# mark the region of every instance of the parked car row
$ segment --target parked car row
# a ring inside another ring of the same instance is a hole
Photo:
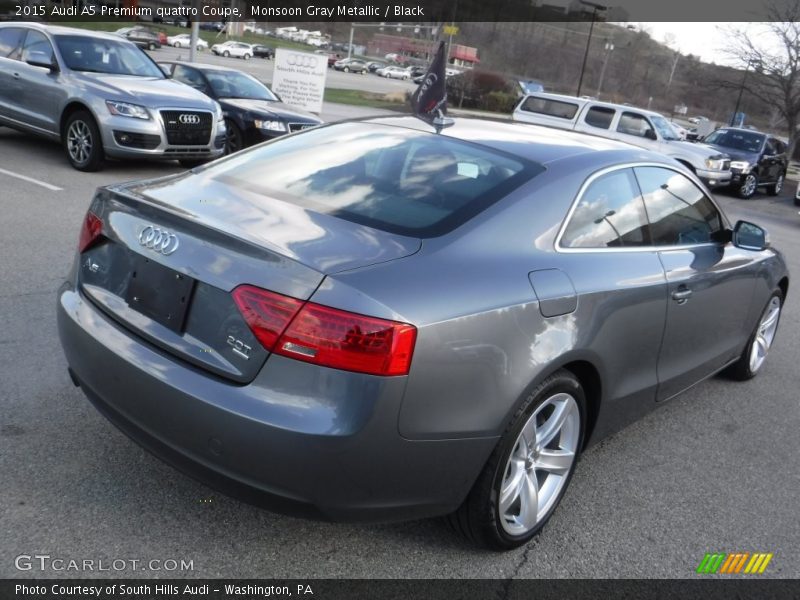
[[[619,140],[669,156],[685,166],[710,188],[730,188],[742,198],[751,198],[759,187],[774,195],[780,194],[788,166],[785,143],[764,133],[738,128],[722,128],[705,137],[702,143],[685,142],[686,132],[677,131],[676,126],[658,113],[629,106],[582,98],[540,92],[525,95],[513,111],[513,120],[563,129],[569,129],[596,136]]]
[[[184,166],[191,167],[264,140],[321,124],[317,117],[286,105],[262,83],[250,76],[232,69],[177,62],[158,64],[130,39],[131,31],[116,34],[32,23],[0,24],[0,47],[5,50],[0,57],[0,124],[61,142],[71,166],[82,171],[99,170],[106,159],[145,158],[178,160]]]

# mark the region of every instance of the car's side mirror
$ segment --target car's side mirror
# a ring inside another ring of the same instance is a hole
[[[33,66],[41,67],[49,69],[52,72],[60,71],[58,65],[52,53],[48,53],[40,50],[33,50],[25,52],[24,62]]]
[[[647,129],[644,134],[644,137],[650,140],[656,141],[657,140],[657,136],[654,130],[652,129]]]
[[[770,244],[767,232],[762,228],[752,223],[740,220],[736,224],[733,231],[732,241],[735,246],[743,249],[760,251],[768,248]]]

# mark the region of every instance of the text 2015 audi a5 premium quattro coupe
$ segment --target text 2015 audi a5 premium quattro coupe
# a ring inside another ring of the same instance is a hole
[[[694,176],[670,159],[616,142],[529,125],[462,120],[440,131],[413,117],[391,117],[331,125],[278,139],[185,174],[99,189],[80,232],[78,255],[57,302],[60,337],[73,379],[103,414],[144,447],[213,486],[276,509],[332,519],[391,520],[449,514],[454,525],[479,544],[506,549],[526,542],[542,528],[565,492],[581,450],[706,377],[725,368],[739,379],[758,374],[773,340],[788,287],[786,264],[758,226],[742,221],[733,227]]]

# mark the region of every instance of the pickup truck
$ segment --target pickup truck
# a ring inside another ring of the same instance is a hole
[[[626,142],[673,158],[685,166],[710,188],[726,186],[731,182],[730,156],[708,146],[681,141],[675,131],[666,118],[658,113],[629,106],[563,95],[544,93],[528,93],[515,107],[512,118],[517,121],[570,130]]]

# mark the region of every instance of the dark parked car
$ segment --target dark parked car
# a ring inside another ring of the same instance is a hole
[[[366,64],[367,70],[371,73],[373,73],[379,69],[386,67],[388,63],[377,61],[371,61]]]
[[[222,106],[227,133],[226,142],[226,153],[231,153],[252,145],[289,133],[298,131],[319,125],[323,122],[313,114],[286,105],[265,85],[253,77],[238,70],[212,65],[178,62],[161,62],[160,67],[172,78],[207,94]]]
[[[264,45],[256,44],[252,45],[253,55],[254,57],[261,58],[269,59],[273,58],[275,53],[273,48]]]
[[[731,167],[732,177],[731,186],[741,198],[751,198],[759,187],[763,187],[770,195],[777,196],[782,190],[788,165],[787,148],[785,143],[772,136],[752,130],[728,127],[716,130],[706,137],[702,142],[731,156]]]
[[[159,33],[143,27],[132,27],[116,31],[117,34],[134,43],[141,48],[150,50],[154,50],[162,47],[162,39]],[[166,44],[166,38],[164,38],[163,44]]]
[[[566,491],[580,451],[724,368],[736,379],[749,379],[761,371],[775,335],[789,283],[785,261],[759,226],[741,221],[733,226],[692,172],[663,155],[585,134],[495,121],[459,119],[443,130],[415,118],[395,116],[327,125],[258,146],[193,172],[101,188],[90,202],[72,269],[57,298],[58,328],[72,379],[107,418],[146,448],[211,485],[278,510],[337,520],[397,520],[449,514],[459,530],[479,544],[504,550],[526,543],[545,525]],[[751,385],[730,399],[731,416],[759,390]],[[610,505],[572,512],[615,510]]]
[[[333,66],[337,71],[360,73],[362,74],[367,72],[367,68],[366,63],[358,59],[351,58],[347,59],[343,59],[335,62]]]
[[[418,77],[423,76],[427,73],[427,67],[423,66],[416,65],[408,67],[409,77],[413,79]]]
[[[225,28],[225,24],[221,22],[217,21],[201,21],[199,25],[199,29],[207,31],[222,32]]]

